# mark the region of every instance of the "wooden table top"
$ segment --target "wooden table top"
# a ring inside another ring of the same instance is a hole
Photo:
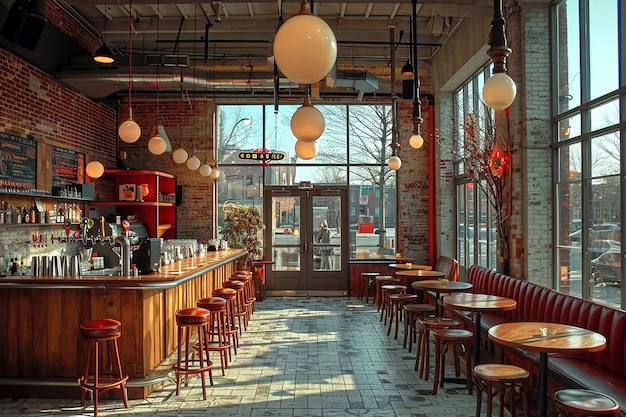
[[[606,340],[604,336],[600,334],[590,330],[574,326],[556,323],[542,322],[511,322],[493,326],[489,331],[489,338],[505,346],[520,347],[530,350],[551,353],[569,351],[567,352],[584,351],[593,352],[603,350],[606,345]],[[540,328],[552,328],[556,330],[555,335],[543,336]]]
[[[443,296],[443,300],[444,304],[456,309],[464,311],[477,311],[494,310],[503,311],[512,310],[517,307],[517,302],[510,298],[487,294],[471,293],[460,293]]]
[[[443,282],[439,280],[423,280],[421,281],[416,281],[411,283],[411,287],[418,290],[428,290],[438,292],[461,292],[466,291],[474,287],[472,284],[465,282],[453,281]],[[407,272],[413,272],[411,271],[404,271]]]
[[[396,276],[421,277],[428,278],[444,278],[446,274],[440,271],[433,270],[413,269],[408,269],[406,270],[400,270],[395,273]]]
[[[391,268],[406,270],[432,270],[432,266],[423,264],[407,263],[393,263],[388,265]]]

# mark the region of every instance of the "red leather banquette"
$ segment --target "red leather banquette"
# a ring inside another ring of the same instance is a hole
[[[549,363],[550,369],[550,377],[567,386],[579,387],[601,392],[614,398],[621,406],[620,415],[626,415],[626,311],[614,308],[560,292],[523,280],[511,277],[483,267],[472,265],[468,272],[467,281],[473,284],[473,292],[497,295],[515,299],[518,305],[516,310],[497,313],[483,313],[482,318],[483,331],[498,323],[513,321],[543,321],[567,324],[589,329],[604,335],[607,341],[606,350],[574,356],[550,355]],[[524,352],[516,352],[526,358],[533,357]]]

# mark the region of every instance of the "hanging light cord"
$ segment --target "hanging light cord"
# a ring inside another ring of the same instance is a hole
[[[132,73],[132,31],[133,27],[132,23],[133,19],[132,6],[132,0],[130,0],[129,3],[129,71],[128,92],[129,106],[130,116],[132,119]]]

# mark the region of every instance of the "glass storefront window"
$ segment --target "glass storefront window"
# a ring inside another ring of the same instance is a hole
[[[278,113],[274,113],[273,106],[256,104],[221,104],[216,108],[217,160],[222,173],[218,179],[216,216],[219,230],[222,220],[222,205],[227,201],[256,206],[259,210],[263,210],[263,189],[265,185],[295,187],[301,182],[309,181],[316,185],[349,185],[349,225],[345,225],[346,231],[360,234],[350,255],[354,255],[364,251],[376,254],[384,250],[393,255],[396,236],[396,197],[395,172],[387,168],[386,161],[391,156],[392,122],[391,105],[382,103],[352,105],[312,103],[324,115],[325,125],[324,134],[318,139],[319,151],[313,159],[306,160],[296,157],[294,149],[295,140],[290,125],[291,118],[302,104],[281,105]],[[272,159],[266,163],[251,155],[265,152],[274,155],[282,155],[280,159]],[[384,213],[385,235],[378,233],[382,223],[380,213]]]
[[[620,21],[618,0],[564,0],[555,5],[555,56],[554,65],[558,80],[554,93],[559,99],[555,121],[554,160],[558,167],[555,187],[556,249],[555,285],[559,290],[623,308],[621,292],[622,287],[621,278],[624,272],[621,261],[621,219],[623,215],[623,184],[626,173],[622,167],[621,131],[616,128],[625,120],[620,108],[619,81],[621,52],[618,33],[624,33],[626,22]]]

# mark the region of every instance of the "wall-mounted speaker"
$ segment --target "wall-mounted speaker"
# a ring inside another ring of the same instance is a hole
[[[11,7],[7,16],[1,32],[2,36],[11,42],[28,49],[33,50],[35,49],[39,40],[47,20],[47,18],[37,10],[38,6],[33,2],[26,0],[16,0]]]

